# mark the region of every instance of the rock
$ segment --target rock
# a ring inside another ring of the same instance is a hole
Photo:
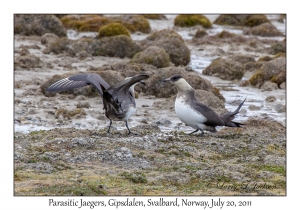
[[[167,126],[173,123],[169,120],[165,118],[160,118],[157,122],[156,120],[156,124],[159,125]]]
[[[66,31],[63,25],[58,18],[52,15],[48,15],[46,14],[42,15],[22,14],[15,14],[14,17],[14,33],[17,34],[28,35],[26,36],[33,35],[37,35],[41,36],[45,34],[46,33],[53,33],[60,37],[65,36],[66,36]]]
[[[77,57],[81,60],[83,60],[87,58],[87,57],[91,57],[93,56],[89,54],[85,51],[81,51],[77,53],[76,52],[76,57]]]
[[[189,27],[197,25],[200,25],[204,27],[205,28],[211,28],[212,26],[212,25],[209,19],[204,16],[200,14],[181,14],[183,15],[178,15],[174,20],[174,25],[176,26],[185,27]]]
[[[204,30],[200,30],[202,29],[198,30],[197,31],[195,34],[193,38],[201,38],[208,35],[208,33]]]
[[[170,63],[169,56],[166,52],[164,48],[159,47],[155,46],[151,46],[149,47],[143,51],[136,54],[134,56],[132,59],[132,62],[135,63],[141,63],[150,64],[155,66],[158,68],[162,68],[170,66]]]
[[[181,65],[186,66],[190,61],[190,51],[189,49],[184,42],[184,41],[180,35],[176,32],[172,30],[166,29],[155,32],[151,35],[140,41],[141,44],[146,48],[150,46],[156,46],[164,48],[165,50],[169,55],[171,62],[173,62],[176,66]]]
[[[214,22],[214,24],[223,25],[245,26],[249,26],[251,27],[259,25],[266,22],[270,22],[265,15],[260,15],[252,14],[254,15],[242,14],[223,14],[225,15],[220,15]]]
[[[59,38],[56,34],[52,33],[46,33],[42,35],[41,39],[41,43],[44,45],[48,46],[53,43],[57,41]]]
[[[279,87],[281,88],[279,89],[286,89],[286,82],[282,82],[284,83],[281,83]]]
[[[98,32],[101,27],[105,25],[110,23],[110,22],[109,18],[94,14],[92,15],[77,15],[71,14],[73,15],[67,15],[60,18],[60,20],[65,27],[69,29],[73,29],[77,31],[87,31]]]
[[[98,32],[100,28],[108,24],[115,23],[120,23],[123,25],[131,32],[139,31],[145,33],[149,33],[151,29],[149,22],[149,21],[142,16],[140,15],[128,15],[112,16],[106,17],[98,15],[66,15],[60,19],[66,28],[70,28],[74,29],[78,31],[91,31]]]
[[[276,98],[275,96],[268,96],[265,100],[265,101],[269,102],[273,102],[277,99]]]
[[[19,50],[20,55],[23,56],[29,55],[30,53],[28,49],[23,47],[21,50],[20,52]]]
[[[268,50],[268,53],[275,55],[279,53],[286,53],[286,39],[285,39],[281,41],[279,41],[271,46]]]
[[[145,73],[151,76],[152,75],[156,73],[157,69],[158,68],[152,65],[128,62],[120,62],[110,65],[105,65],[98,69],[96,69],[96,71],[111,70],[119,72],[124,78],[139,74],[144,73]],[[136,87],[138,87],[137,85]],[[146,81],[147,83],[147,80]]]
[[[271,81],[275,83],[279,86],[284,82],[286,82],[286,71],[285,69],[281,71],[276,75],[272,77]]]
[[[261,67],[264,63],[265,62],[249,62],[248,64],[247,62],[244,66],[245,71],[248,71],[253,72],[260,69]]]
[[[281,73],[282,75],[282,71],[286,71],[286,58],[282,57],[280,57],[267,62],[265,62],[259,70],[257,70],[249,80],[250,84],[253,86],[260,87],[266,82],[264,81],[269,81],[273,78]]]
[[[226,112],[224,100],[222,100],[215,95],[211,92],[205,90],[201,90],[197,89],[199,90],[195,90],[195,95],[198,100],[202,103],[211,108],[217,113],[222,114]]]
[[[243,34],[248,35],[254,35],[267,37],[276,36],[284,36],[284,34],[277,29],[272,23],[267,22],[262,24],[248,29],[244,29]]]
[[[76,104],[76,107],[79,108],[89,108],[92,106],[88,103],[90,102],[78,102],[80,103]]]
[[[243,77],[244,73],[244,68],[242,64],[236,61],[229,59],[218,58],[212,61],[212,62],[202,73],[206,75],[219,77],[219,78],[227,80],[235,80],[235,79],[239,80]]]
[[[255,63],[256,62],[254,57],[250,55],[235,55],[227,57],[232,60],[240,63],[244,65],[245,64],[251,63]]]
[[[185,69],[181,67],[168,67],[166,68],[162,68],[157,70],[155,74],[148,79],[147,79],[146,83],[146,87],[145,94],[150,95],[154,95],[159,98],[163,98],[170,97],[176,94],[177,94],[177,90],[176,86],[169,83],[166,83],[162,82],[163,77],[164,78],[168,78],[175,75],[180,75],[187,80],[188,83],[195,89],[207,90],[207,91],[211,92],[218,97],[224,101],[224,97],[220,94],[219,90],[212,85],[209,81],[203,78],[195,72],[189,72],[185,71]]]
[[[124,26],[120,23],[111,23],[101,27],[99,31],[98,37],[100,38],[108,36],[125,35],[129,37],[130,37],[130,33],[125,26]]]
[[[166,20],[167,19],[165,15],[161,14],[142,14],[143,17],[147,19],[162,20]]]
[[[270,91],[278,89],[278,85],[275,83],[268,81],[267,81],[262,85],[261,89],[264,91]]]
[[[111,20],[115,22],[119,22],[123,24],[129,31],[134,32],[139,31],[145,33],[149,33],[151,30],[150,24],[148,20],[141,15],[132,15],[124,14],[126,15],[115,16],[117,17],[112,17]]]
[[[279,113],[286,112],[286,106],[284,105],[278,104],[276,105],[275,106],[275,110]]]
[[[52,52],[56,54],[60,54],[66,52],[70,56],[74,57],[78,53],[84,51],[94,56],[101,56],[118,57],[122,58],[127,57],[131,58],[137,53],[141,51],[143,47],[138,43],[134,41],[129,37],[125,35],[117,35],[119,36],[105,37],[98,39],[83,38],[76,40],[70,40],[66,38],[62,38],[53,43],[49,46],[44,49],[43,53],[48,54]]]
[[[256,106],[251,104],[251,105],[248,106],[248,109],[252,111],[257,110],[261,110],[261,107]]]
[[[44,63],[37,57],[33,55],[29,54],[30,55],[21,56],[16,58],[15,61],[15,69],[25,69],[38,68],[42,68],[44,65]]]
[[[97,72],[110,86],[115,84],[121,81],[125,80],[125,78],[120,72],[111,70],[108,70],[104,71],[97,71]]]

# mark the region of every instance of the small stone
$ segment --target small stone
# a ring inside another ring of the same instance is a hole
[[[158,125],[169,125],[173,123],[169,120],[165,118],[161,118],[160,120],[155,123]]]
[[[275,83],[267,81],[267,82],[264,83],[261,88],[263,91],[270,91],[278,89],[278,85]]]
[[[260,110],[261,108],[257,106],[253,105],[249,105],[248,109],[252,111],[256,110]]]
[[[276,97],[272,96],[268,96],[265,100],[265,101],[270,102],[274,102],[276,99]]]

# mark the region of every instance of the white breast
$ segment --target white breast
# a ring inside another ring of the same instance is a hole
[[[135,113],[136,109],[134,106],[130,106],[126,114],[126,116],[124,120],[127,120]]]
[[[200,113],[196,111],[189,105],[185,103],[182,97],[177,97],[175,103],[175,111],[177,116],[181,121],[190,126],[196,129],[200,128],[199,127],[204,129],[205,125],[202,124],[207,121],[207,118],[205,117]]]

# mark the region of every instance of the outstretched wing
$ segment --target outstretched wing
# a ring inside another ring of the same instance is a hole
[[[137,75],[125,80],[118,83],[108,88],[105,92],[109,94],[112,97],[116,104],[117,104],[120,106],[122,106],[131,103],[135,104],[134,96],[129,90],[130,87],[141,80],[149,78],[149,76],[145,74],[140,74],[142,75]]]
[[[103,96],[103,89],[105,90],[109,88],[110,87],[106,81],[101,77],[97,74],[79,74],[77,75],[62,79],[49,86],[46,91],[51,92],[58,92],[72,89],[82,87],[88,85],[93,85],[98,91],[102,98]]]

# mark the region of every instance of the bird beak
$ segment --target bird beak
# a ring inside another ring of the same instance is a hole
[[[170,78],[166,78],[168,79],[164,79],[161,81],[166,82],[170,81]]]

